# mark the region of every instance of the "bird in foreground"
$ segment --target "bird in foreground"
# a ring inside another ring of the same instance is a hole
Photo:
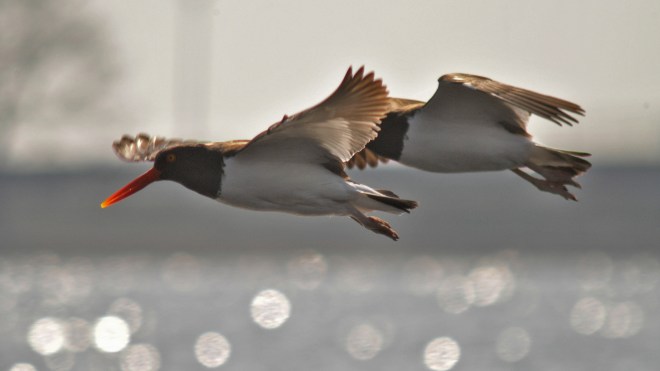
[[[407,213],[418,205],[415,201],[401,199],[391,191],[375,189],[352,181],[344,171],[344,164],[378,134],[380,120],[389,110],[388,90],[380,79],[375,79],[373,72],[365,75],[363,67],[354,73],[350,67],[339,87],[326,99],[318,105],[283,119],[252,139],[223,142],[212,142],[172,140],[140,134],[135,137],[126,136],[112,144],[115,152],[121,159],[132,162],[155,161],[152,168],[107,198],[100,206],[105,208],[131,195],[157,180],[172,180],[196,192],[226,204],[247,209],[284,212],[301,215],[336,215],[349,216],[365,228],[395,240],[399,239],[397,233],[385,220],[365,214],[374,211],[382,211],[395,214]]]
[[[348,167],[366,168],[391,159],[408,166],[431,172],[445,173],[510,170],[542,191],[559,195],[568,200],[578,200],[565,186],[581,187],[574,179],[588,170],[592,165],[582,158],[591,154],[548,148],[534,142],[526,127],[531,113],[560,125],[566,124],[570,126],[578,122],[574,115],[584,115],[584,110],[576,104],[560,99],[504,84],[481,76],[455,73],[441,76],[437,91],[428,102],[396,98],[390,98],[391,109],[381,123],[381,130],[377,138],[371,142],[348,163]],[[529,172],[537,173],[541,178],[534,176]]]

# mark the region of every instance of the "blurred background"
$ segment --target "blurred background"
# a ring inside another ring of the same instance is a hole
[[[0,370],[231,370],[655,370],[660,362],[657,346],[660,335],[660,229],[660,48],[660,3],[653,1],[506,1],[337,1],[322,3],[296,1],[150,0],[107,2],[96,0],[0,0],[0,334]],[[124,164],[113,155],[110,144],[125,133],[214,140],[248,139],[281,118],[319,102],[336,87],[348,66],[364,65],[386,81],[392,96],[426,100],[435,92],[437,77],[450,72],[474,73],[579,103],[588,112],[578,126],[561,128],[534,117],[529,128],[537,140],[551,147],[592,152],[594,166],[582,179],[577,204],[537,190],[510,173],[430,174],[390,164],[375,171],[351,172],[353,179],[418,200],[422,206],[409,215],[388,218],[402,238],[398,243],[365,231],[347,218],[308,218],[240,210],[215,203],[172,183],[161,182],[105,211],[98,206],[104,198],[148,168],[148,164]]]

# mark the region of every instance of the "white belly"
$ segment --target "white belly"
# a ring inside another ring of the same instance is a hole
[[[433,172],[459,172],[490,171],[510,169],[522,166],[528,159],[534,144],[530,139],[523,136],[510,133],[500,126],[494,123],[457,122],[453,123],[444,122],[440,123],[426,121],[422,114],[411,118],[409,129],[404,140],[404,146],[399,162],[409,166]]]
[[[229,157],[225,162],[223,179],[218,201],[234,206],[248,209],[270,211],[279,211],[304,215],[344,215],[348,214],[347,202],[356,199],[360,195],[341,178],[319,165],[315,164],[248,161]]]

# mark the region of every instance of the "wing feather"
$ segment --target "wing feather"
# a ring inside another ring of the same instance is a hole
[[[368,167],[377,167],[381,163],[388,163],[389,159],[385,157],[378,155],[367,147],[366,147],[357,153],[346,163],[346,167],[350,169],[355,168],[362,170]]]
[[[159,153],[163,150],[179,146],[200,145],[208,146],[221,151],[226,154],[231,154],[241,150],[248,142],[248,140],[235,140],[224,142],[198,141],[196,140],[184,140],[176,138],[170,139],[158,136],[151,136],[144,133],[140,133],[134,137],[125,134],[121,139],[114,142],[112,146],[115,153],[120,159],[129,162],[135,162],[154,161]]]
[[[285,153],[289,158],[294,157],[307,158],[312,161],[330,157],[342,162],[348,161],[354,154],[359,151],[371,140],[377,136],[380,119],[387,113],[389,105],[387,89],[380,79],[375,79],[373,72],[365,75],[362,66],[354,75],[350,67],[340,85],[331,95],[318,105],[289,117],[285,116],[283,120],[271,126],[251,140],[238,155],[245,157],[249,154],[270,157]],[[310,159],[317,155],[320,159]]]
[[[133,162],[154,161],[158,153],[162,150],[182,145],[205,144],[211,142],[204,142],[192,140],[184,140],[176,138],[170,139],[158,136],[151,136],[144,133],[140,133],[134,137],[125,134],[120,140],[113,142],[112,148],[117,156],[124,161]]]
[[[577,104],[561,99],[505,84],[485,77],[474,75],[459,73],[443,75],[439,80],[441,84],[445,83],[458,84],[489,95],[502,101],[512,106],[526,111],[530,113],[549,120],[561,126],[564,124],[571,126],[579,121],[573,115],[584,115],[585,111]]]
[[[531,113],[560,125],[564,124],[571,125],[579,121],[572,115],[584,115],[584,110],[578,105],[571,102],[498,82],[485,77],[460,73],[442,75],[439,81],[439,86],[433,97],[427,103],[401,98],[390,98],[390,109],[382,125],[397,124],[389,118],[401,115],[411,118],[418,114],[431,116],[427,121],[437,125],[459,122],[468,125],[474,124],[487,125],[500,125],[510,132],[518,135],[529,136],[525,129]],[[379,156],[367,146],[347,162],[347,167],[362,169],[368,166],[375,167],[379,162],[386,163],[388,158]],[[373,143],[382,142],[381,138],[377,138]]]

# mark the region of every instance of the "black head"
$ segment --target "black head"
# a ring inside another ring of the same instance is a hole
[[[190,189],[201,194],[212,198],[216,198],[220,191],[221,181],[224,163],[222,153],[201,145],[193,146],[179,146],[169,149],[163,151],[158,154],[155,161],[154,167],[160,174],[160,179],[165,180],[171,180],[177,182]]]

